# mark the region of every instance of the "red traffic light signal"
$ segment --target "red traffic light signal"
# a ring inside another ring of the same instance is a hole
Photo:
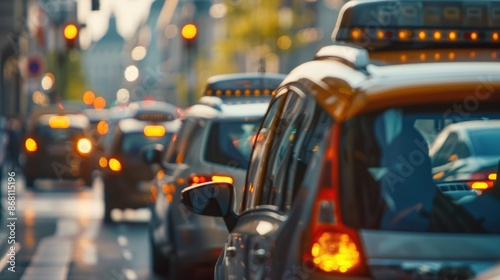
[[[198,33],[198,29],[196,25],[192,23],[188,23],[184,25],[181,30],[181,35],[186,45],[186,47],[193,47]]]
[[[76,47],[76,41],[78,37],[79,29],[75,24],[70,23],[66,25],[65,24],[63,31],[63,35],[66,43],[66,47],[70,49]]]

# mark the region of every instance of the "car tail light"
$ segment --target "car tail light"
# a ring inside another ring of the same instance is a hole
[[[204,175],[194,174],[190,176],[189,181],[189,186],[192,186],[198,184],[212,181],[215,182],[224,182],[233,183],[234,181],[232,177],[231,176],[223,175]]]
[[[92,149],[92,144],[90,140],[86,138],[81,138],[83,139],[79,139],[77,143],[77,149],[79,153],[84,154],[89,154]]]
[[[122,166],[120,161],[119,160],[114,158],[110,158],[108,162],[108,165],[111,170],[117,172],[122,170]]]
[[[104,157],[100,157],[99,162],[98,162],[100,167],[105,168],[108,166],[108,160]]]
[[[303,260],[310,265],[315,267],[324,273],[355,276],[367,276],[368,272],[365,263],[360,239],[358,233],[354,230],[343,224],[340,212],[338,192],[338,149],[340,126],[335,126],[331,134],[329,141],[329,146],[326,151],[324,160],[321,171],[318,193],[315,202],[311,221],[310,232],[307,233],[303,256]]]
[[[496,179],[497,178],[497,174],[496,173],[491,171],[492,170],[482,170],[471,174],[471,181],[469,182],[468,183],[471,188],[477,190],[483,190],[488,189],[493,187]]]
[[[37,151],[38,147],[37,146],[37,142],[32,138],[27,138],[25,141],[25,147],[28,152],[33,152]]]

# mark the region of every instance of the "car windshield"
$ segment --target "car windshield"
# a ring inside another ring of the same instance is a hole
[[[482,129],[470,130],[469,135],[470,139],[475,150],[475,154],[479,156],[489,156],[494,155],[500,157],[500,147],[499,143],[500,135],[500,126],[493,126],[491,127]]]
[[[37,136],[42,141],[49,143],[55,141],[53,142],[73,141],[74,139],[83,135],[83,129],[77,127],[59,128],[51,128],[47,125],[38,125],[35,132]]]
[[[222,165],[231,166],[236,168],[247,169],[248,163],[253,145],[253,138],[260,124],[260,120],[254,120],[250,120],[221,121],[214,123],[211,129],[205,155],[205,160]]]
[[[488,148],[491,143],[500,143],[500,133],[480,133],[470,137],[475,140],[466,141],[461,131],[473,127],[484,127],[488,131],[488,127],[498,123],[500,116],[498,109],[500,104],[490,103],[479,106],[477,110],[460,115],[447,113],[454,104],[449,104],[421,107],[395,108],[354,117],[343,124],[339,152],[339,162],[343,220],[347,224],[356,228],[425,232],[500,233],[500,185],[495,180],[500,156],[495,148]],[[482,151],[474,156],[471,151]]]
[[[135,156],[141,156],[141,149],[146,146],[152,144],[161,144],[167,146],[171,140],[172,136],[172,133],[167,133],[161,137],[149,137],[145,136],[143,132],[138,132],[134,133],[129,133],[124,135],[122,141],[121,147],[123,152],[128,155]]]

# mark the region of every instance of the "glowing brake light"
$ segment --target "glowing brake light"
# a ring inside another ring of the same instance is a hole
[[[189,186],[192,186],[198,184],[212,181],[215,182],[224,182],[233,183],[234,179],[230,176],[224,175],[202,175],[194,174],[190,176],[189,181]]]
[[[317,267],[326,272],[330,272],[335,271],[344,273],[360,262],[360,254],[354,241],[350,238],[348,234],[332,232],[323,232],[315,241],[311,249],[311,254],[313,258],[313,262]]]
[[[473,189],[480,190],[488,189],[490,186],[491,185],[487,182],[474,182],[471,184],[471,188]]]
[[[25,141],[25,147],[28,152],[33,152],[37,151],[37,142],[32,138],[27,138]]]
[[[321,168],[318,193],[314,203],[314,208],[309,229],[309,234],[305,236],[309,241],[303,255],[304,261],[324,272],[340,275],[358,276],[367,277],[367,269],[363,261],[363,256],[362,247],[358,233],[354,230],[343,224],[342,217],[340,212],[341,208],[337,207],[339,199],[338,188],[338,146],[340,134],[340,126],[336,125],[331,133],[329,141],[329,145],[325,153],[324,160]]]
[[[109,168],[113,171],[117,171],[115,172],[121,171],[122,167],[120,161],[114,158],[110,158],[109,163],[108,161]]]
[[[470,180],[468,183],[471,188],[477,190],[483,190],[488,189],[493,187],[498,174],[491,172],[491,170],[481,170],[474,173],[470,175]]]
[[[145,136],[150,137],[160,137],[165,135],[166,131],[165,127],[160,125],[148,125],[144,127],[143,131]]]
[[[92,144],[90,140],[86,138],[81,138],[83,139],[78,140],[77,145],[77,150],[82,154],[89,154],[92,149]]]
[[[68,128],[70,125],[70,121],[68,117],[66,116],[53,116],[49,118],[49,127],[54,128],[63,128],[61,129]]]

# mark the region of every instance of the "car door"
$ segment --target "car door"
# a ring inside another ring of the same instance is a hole
[[[242,206],[243,211],[235,227],[229,236],[225,248],[225,252],[220,261],[225,279],[263,279],[266,274],[266,266],[270,256],[270,251],[273,246],[271,241],[287,218],[287,213],[282,207],[286,193],[285,188],[286,168],[291,157],[293,144],[296,140],[302,118],[302,113],[304,106],[304,94],[298,90],[282,90],[271,105],[263,122],[256,141],[249,168]]]

